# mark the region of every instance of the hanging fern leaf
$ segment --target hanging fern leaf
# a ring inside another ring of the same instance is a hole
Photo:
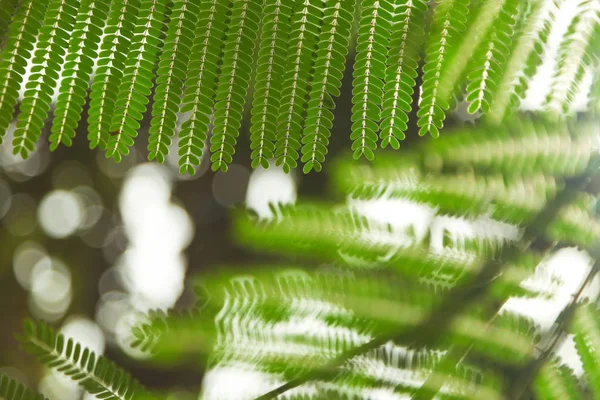
[[[261,36],[257,56],[257,61],[253,100],[251,114],[252,114],[250,131],[252,168],[256,168],[259,164],[264,168],[269,168],[269,160],[274,157],[277,126],[276,122],[282,85],[280,78],[284,73],[294,1],[290,0],[270,0],[266,2],[263,15]]]
[[[210,149],[212,154],[211,159],[213,171],[220,170],[226,172],[230,163],[231,164],[240,127],[252,69],[252,61],[262,9],[262,2],[251,0],[234,0],[222,62],[220,79],[216,92],[216,99]]]
[[[321,171],[329,141],[330,131],[333,125],[333,117],[334,97],[339,95],[346,57],[348,50],[354,11],[354,0],[330,0],[325,2],[325,9],[321,29],[321,33],[318,39],[311,89],[308,95],[309,99],[304,131],[302,139],[302,156],[301,161],[305,163],[303,170],[305,174],[313,169]]]
[[[524,4],[529,6],[523,10],[517,23],[515,31],[517,35],[517,39],[513,41],[511,49],[511,56],[508,61],[502,78],[498,84],[496,94],[493,100],[486,118],[489,123],[498,125],[518,107],[520,101],[525,95],[529,82],[535,74],[542,61],[542,54],[557,12],[558,4],[554,4],[550,10],[546,10],[545,2],[541,0],[533,0],[529,3]],[[554,0],[558,3],[561,0]]]
[[[421,47],[425,34],[424,25],[427,12],[427,3],[423,0],[413,2],[397,2],[390,34],[391,38],[386,67],[382,114],[382,119],[380,126],[381,147],[386,148],[389,144],[393,149],[397,149],[401,146],[399,142],[405,138],[405,132],[408,127],[408,115],[411,110],[412,97],[416,84],[417,70]]]
[[[593,60],[593,54],[600,44],[600,21],[600,8],[596,2],[586,0],[577,5],[578,12],[572,21],[558,51],[557,62],[551,90],[546,99],[549,109],[565,113],[569,111],[570,105],[580,85],[587,68]]]
[[[17,8],[10,25],[7,40],[0,57],[0,144],[13,117],[13,112],[18,100],[18,91],[23,79],[26,64],[32,50],[46,11],[44,4],[32,0],[22,2]]]
[[[54,91],[59,72],[67,46],[68,34],[72,31],[77,11],[77,2],[72,0],[55,0],[50,2],[43,26],[40,32],[33,59],[34,66],[28,81],[25,86],[26,90],[20,109],[20,113],[17,120],[17,128],[14,134],[13,146],[13,154],[19,154],[25,159],[34,149],[35,144],[38,140],[50,109],[51,97]]]
[[[126,61],[124,67],[123,76],[116,99],[110,129],[111,133],[107,143],[106,157],[113,157],[116,162],[120,161],[123,156],[129,154],[128,148],[132,146],[144,114],[151,93],[154,77],[154,69],[162,43],[160,37],[164,24],[167,0],[142,0],[137,22]]]
[[[467,16],[469,9],[469,0],[440,0],[435,7],[430,37],[427,42],[425,64],[423,68],[423,83],[421,87],[418,116],[419,136],[429,133],[434,137],[438,137],[445,118],[445,112],[449,107],[449,94],[452,90],[448,83],[442,80],[442,75],[452,68],[449,63],[452,59],[456,51],[456,47],[461,35],[466,28]],[[497,3],[491,0],[490,4]]]
[[[183,93],[184,80],[193,42],[193,34],[197,22],[198,6],[190,0],[178,0],[174,2],[163,48],[158,65],[155,94],[149,131],[149,141],[148,145],[149,159],[164,163],[174,136],[180,99]]]
[[[200,162],[207,137],[209,117],[213,112],[219,72],[219,65],[231,11],[229,6],[218,0],[200,2],[193,44],[187,70],[183,100],[182,113],[190,113],[189,117],[182,125],[179,135],[179,163],[180,173],[187,173],[192,175]]]
[[[7,376],[0,374],[0,398],[8,400],[48,400],[41,394],[39,394],[27,388],[20,383],[14,380]]]
[[[92,149],[98,146],[105,151],[109,138],[110,126],[123,72],[135,26],[140,4],[139,0],[116,0],[111,2],[105,34],[100,49],[98,65],[90,93],[90,105],[88,121],[88,139]]]
[[[58,334],[51,328],[43,323],[26,320],[24,335],[19,338],[23,347],[30,353],[35,356],[44,364],[70,377],[91,394],[95,395],[98,399],[113,400],[131,400],[136,399],[140,396],[149,396],[144,388],[127,373],[109,361],[70,339],[66,339],[62,334]]]
[[[469,103],[468,112],[474,113],[480,110],[486,114],[489,110],[490,104],[497,89],[497,83],[502,77],[507,60],[510,55],[510,51],[516,20],[519,10],[519,2],[514,0],[506,0],[503,4],[495,21],[488,35],[489,39],[482,42],[480,47],[475,54],[468,76],[469,81],[466,99]]]
[[[353,75],[352,122],[352,131],[351,135],[353,155],[356,160],[362,156],[369,160],[373,160],[378,136],[378,124],[381,118],[381,109],[383,101],[384,83],[388,50],[388,44],[394,11],[393,5],[387,0],[364,0],[361,5],[361,13],[359,24],[357,42],[357,52]]]
[[[87,95],[87,91],[102,32],[109,10],[109,2],[105,0],[83,0],[80,6],[72,35],[69,41],[69,49],[65,58],[54,116],[51,134],[49,138],[51,151],[55,149],[62,143],[70,147],[75,136],[75,131],[79,123]]]
[[[282,95],[277,120],[277,138],[275,148],[276,165],[280,166],[287,172],[296,167],[302,140],[303,115],[307,103],[306,99],[312,65],[314,61],[314,50],[317,43],[320,30],[320,23],[322,19],[321,11],[316,4],[316,0],[295,0],[290,38],[284,73],[282,80]]]

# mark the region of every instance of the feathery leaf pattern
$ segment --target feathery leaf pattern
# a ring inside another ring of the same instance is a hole
[[[180,99],[183,94],[184,81],[193,41],[193,35],[197,20],[198,12],[198,5],[191,0],[176,0],[173,5],[171,15],[166,34],[165,41],[158,65],[155,94],[153,99],[152,118],[149,130],[149,142],[148,146],[149,160],[156,160],[163,164],[169,151],[175,131]]]
[[[354,0],[330,0],[325,2],[325,7],[320,34],[318,40],[311,87],[308,96],[308,108],[302,140],[302,155],[301,160],[304,164],[303,170],[306,174],[313,169],[320,171],[324,161],[331,129],[333,125],[333,117],[334,97],[339,95],[346,57],[348,51],[354,8]]]
[[[162,43],[160,37],[164,24],[167,0],[142,0],[135,29],[124,66],[123,75],[115,101],[112,119],[109,130],[110,134],[107,144],[106,157],[112,157],[119,162],[122,156],[129,154],[128,148],[132,146],[148,103],[153,84],[155,66]]]
[[[280,79],[284,71],[289,38],[291,21],[294,4],[294,0],[267,0],[264,11],[259,47],[257,54],[257,61],[254,91],[251,113],[252,114],[250,131],[252,168],[256,168],[259,164],[264,168],[269,168],[269,160],[274,158],[277,127],[276,123],[280,97],[282,93],[282,83]]]
[[[216,91],[216,102],[214,108],[214,115],[210,150],[212,154],[211,159],[213,171],[227,171],[228,165],[232,163],[239,129],[240,129],[243,112],[252,69],[252,62],[262,7],[261,3],[253,0],[234,0],[228,34],[225,47],[220,70],[221,76]]]
[[[106,150],[109,137],[111,118],[112,118],[121,80],[123,76],[123,71],[136,22],[140,4],[139,0],[113,0],[109,12],[107,25],[100,49],[99,58],[97,68],[91,88],[90,97],[90,106],[88,120],[88,139],[92,149],[100,146],[101,150]]]
[[[68,36],[73,29],[78,3],[74,0],[52,0],[49,5],[38,39],[33,59],[33,66],[28,81],[25,86],[26,90],[20,107],[21,111],[17,120],[17,128],[14,134],[13,147],[13,154],[19,154],[25,159],[34,150],[35,144],[38,140],[51,106],[51,97],[53,93],[67,47]]]
[[[215,96],[219,71],[218,65],[221,61],[223,46],[231,12],[230,7],[219,0],[207,0],[200,3],[198,16],[190,58],[188,63],[183,102],[181,113],[189,113],[189,117],[182,125],[179,135],[178,149],[180,173],[194,174],[195,168],[199,166],[207,137],[209,124],[215,101]]]
[[[19,3],[9,27],[8,37],[0,56],[0,144],[13,117],[13,113],[18,100],[18,91],[23,80],[27,61],[34,47],[34,42],[40,30],[46,10],[45,5],[32,0]]]
[[[52,132],[49,139],[51,151],[56,149],[61,143],[70,147],[75,136],[75,131],[79,123],[87,95],[87,90],[92,72],[94,61],[97,57],[97,53],[103,28],[106,21],[109,9],[109,2],[105,0],[83,0],[78,10],[77,17],[69,43],[69,48],[63,68],[52,128]]]

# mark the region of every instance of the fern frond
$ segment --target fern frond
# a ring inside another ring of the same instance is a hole
[[[144,388],[127,373],[103,357],[98,355],[70,339],[65,338],[62,334],[57,334],[54,330],[44,323],[27,320],[25,326],[24,334],[19,338],[23,347],[45,365],[58,371],[70,377],[91,394],[99,399],[110,400],[131,400],[136,399],[140,396],[149,396]]]
[[[18,5],[10,24],[7,40],[0,56],[0,144],[13,117],[14,110],[18,101],[19,91],[27,63],[32,51],[46,12],[46,3],[40,3],[34,0],[25,1]]]
[[[354,78],[352,96],[352,131],[351,135],[353,156],[356,160],[362,156],[371,161],[374,157],[374,151],[377,146],[379,123],[381,119],[381,108],[383,104],[384,82],[386,75],[386,65],[388,54],[388,45],[395,10],[391,2],[387,0],[364,0],[361,5],[361,13],[359,23],[356,51],[356,56],[353,74]]]
[[[470,103],[467,111],[474,113],[480,110],[485,113],[489,111],[490,104],[495,94],[498,83],[502,78],[505,66],[510,54],[511,45],[514,32],[514,27],[519,10],[519,1],[513,0],[506,0],[502,5],[496,19],[489,32],[470,62],[466,100]],[[459,53],[461,58],[465,56]]]
[[[69,47],[62,73],[54,114],[54,118],[50,138],[50,149],[55,150],[61,143],[70,147],[75,136],[75,130],[79,123],[87,95],[87,91],[102,32],[109,10],[109,0],[83,0],[79,7],[73,31],[69,40]]]
[[[537,376],[534,387],[535,389],[536,398],[540,400],[583,400],[578,383],[571,370],[567,367],[563,365],[558,365],[556,361],[553,363],[544,365]]]
[[[301,161],[305,163],[303,169],[304,173],[308,173],[312,170],[320,171],[324,162],[333,121],[334,97],[338,97],[349,45],[353,20],[355,0],[330,0],[325,2],[324,14],[322,20],[321,33],[318,39],[312,82],[309,94],[306,119],[302,141],[303,146]]]
[[[381,147],[386,148],[389,144],[393,149],[397,149],[401,146],[399,142],[405,138],[405,132],[408,127],[408,115],[412,107],[412,96],[416,85],[417,69],[420,56],[421,47],[425,33],[424,25],[426,20],[427,9],[427,1],[419,1],[410,2],[400,2],[395,4],[396,6],[390,31],[390,42],[386,65],[385,80],[380,128]]]
[[[600,6],[595,1],[587,0],[577,5],[577,14],[573,19],[559,47],[556,66],[551,89],[546,99],[548,108],[557,112],[568,113],[570,106],[582,80],[586,70],[594,59],[594,54],[600,44],[600,21]]]
[[[217,335],[214,325],[215,312],[207,312],[197,309],[193,309],[180,312],[173,312],[151,311],[148,316],[148,321],[135,327],[132,331],[134,338],[132,347],[151,354],[153,362],[170,365],[189,359],[197,363],[200,356],[206,356],[211,350]]]
[[[194,174],[195,168],[199,166],[207,137],[209,122],[209,117],[213,112],[221,59],[221,54],[224,44],[224,38],[227,34],[227,25],[231,10],[229,6],[218,0],[200,2],[192,49],[188,65],[181,113],[190,113],[189,117],[182,125],[179,134],[178,149],[180,173]]]
[[[284,74],[286,56],[288,49],[288,45],[291,21],[294,4],[294,0],[267,0],[263,15],[261,35],[257,57],[257,61],[250,131],[252,168],[256,168],[259,164],[264,168],[269,168],[269,160],[274,157],[277,125],[277,115],[282,86],[280,78]]]
[[[14,134],[13,147],[13,154],[19,154],[25,159],[32,152],[39,138],[50,108],[51,100],[68,45],[68,36],[72,32],[76,17],[78,4],[77,0],[55,0],[50,3],[40,32],[33,59],[33,65],[29,79],[25,86],[26,90],[21,104]]]
[[[18,382],[5,375],[0,374],[0,398],[8,400],[47,400],[43,395],[25,387],[25,386]]]
[[[183,85],[193,43],[193,36],[197,21],[199,6],[190,0],[176,0],[173,5],[156,76],[156,86],[153,100],[152,113],[152,118],[149,129],[148,158],[163,163],[169,151],[175,131],[180,100],[183,93]]]
[[[296,167],[300,149],[303,123],[303,116],[307,102],[306,98],[310,79],[311,68],[314,61],[314,52],[319,38],[322,10],[318,7],[322,4],[315,0],[295,0],[292,22],[284,73],[282,80],[280,105],[277,118],[277,137],[275,148],[276,165],[280,166],[287,172]]]
[[[101,44],[97,69],[91,86],[89,115],[88,120],[88,139],[92,149],[98,146],[103,150],[107,149],[109,137],[111,119],[113,115],[125,64],[137,18],[140,5],[140,0],[113,0],[111,4],[103,39]]]
[[[573,176],[585,170],[588,163],[597,153],[594,143],[595,123],[591,121],[583,121],[571,127],[563,123],[551,124],[546,122],[529,119],[515,119],[501,127],[486,126],[463,134],[450,135],[430,143],[427,150],[441,158],[445,166],[471,165],[475,170],[484,169],[505,173],[511,176],[518,172],[523,175],[533,171],[556,175]]]
[[[123,156],[129,154],[129,149],[133,144],[147,105],[153,86],[155,65],[157,61],[159,51],[162,46],[161,34],[164,26],[167,0],[142,0],[136,24],[126,60],[124,66],[123,75],[115,102],[110,131],[110,136],[107,143],[106,157],[111,157],[118,163]]]
[[[575,335],[574,340],[577,352],[582,362],[587,381],[594,397],[600,397],[600,361],[597,355],[600,350],[600,325],[598,317],[598,309],[593,303],[584,307],[580,307],[576,310],[572,325],[572,331]]]
[[[442,75],[453,68],[449,65],[456,52],[460,37],[466,28],[469,0],[437,0],[434,12],[430,35],[426,44],[426,56],[423,68],[423,80],[419,105],[418,117],[419,135],[423,136],[428,133],[437,138],[445,117],[445,112],[450,106],[450,100],[449,95],[453,90],[448,83],[442,80]],[[490,5],[500,3],[496,1],[489,1]]]
[[[493,125],[499,125],[518,105],[520,99],[524,97],[529,81],[534,75],[542,60],[541,56],[551,28],[555,18],[556,5],[553,10],[548,11],[545,6],[546,2],[542,0],[532,0],[531,3],[524,3],[531,6],[522,10],[515,30],[516,39],[512,44],[510,57],[504,70],[503,76],[497,86],[496,93],[485,119]]]
[[[234,0],[231,19],[229,23],[228,32],[221,65],[219,82],[216,91],[216,98],[210,149],[211,153],[212,170],[225,172],[232,162],[243,113],[252,70],[253,57],[262,7],[262,1],[248,0]]]

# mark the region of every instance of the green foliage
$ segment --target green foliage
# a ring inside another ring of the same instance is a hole
[[[409,3],[399,2],[390,31],[390,39],[386,66],[380,129],[381,148],[385,148],[389,145],[394,149],[399,149],[401,140],[405,139],[405,132],[408,128],[408,115],[412,108],[412,98],[418,74],[417,70],[420,56],[420,48],[423,42],[425,17],[427,12],[427,3],[422,0]]]
[[[333,115],[348,60],[352,60],[351,148],[355,158],[374,159],[377,147],[398,149],[408,130],[439,137],[449,111],[456,105],[456,99],[464,96],[470,113],[483,114],[488,124],[498,126],[517,109],[540,63],[562,2],[558,0],[435,0],[366,0],[358,4],[353,0],[202,0],[193,4],[185,0],[114,0],[51,1],[48,6],[27,1],[3,0],[0,4],[0,31],[7,35],[0,59],[0,138],[6,133],[19,100],[19,91],[24,85],[25,93],[20,105],[13,144],[15,153],[26,158],[35,147],[52,105],[52,95],[57,92],[49,148],[72,144],[89,93],[88,137],[91,149],[98,147],[117,161],[127,154],[143,127],[144,115],[151,114],[147,147],[149,160],[165,161],[176,134],[180,173],[193,174],[204,156],[210,157],[213,170],[225,171],[232,162],[240,132],[248,125],[252,166],[268,167],[272,162],[289,172],[301,163],[304,173],[322,170],[335,120]],[[595,0],[581,1],[559,48],[546,106],[562,119],[571,115],[573,101],[588,73],[597,71],[600,24]],[[26,64],[32,64],[31,77],[23,84]],[[593,89],[590,110],[595,106]]]
[[[337,162],[334,188],[347,199],[345,203],[333,205],[319,202],[273,208],[274,217],[263,221],[244,212],[236,217],[237,240],[251,248],[285,255],[282,264],[219,268],[192,278],[199,302],[188,310],[149,313],[147,321],[134,328],[132,346],[148,353],[156,365],[199,364],[206,368],[239,368],[261,374],[277,383],[263,393],[248,393],[247,398],[370,398],[374,391],[395,393],[417,399],[518,399],[532,390],[539,399],[580,399],[586,391],[598,394],[600,327],[596,305],[581,305],[582,294],[597,272],[596,263],[551,331],[542,331],[533,321],[501,307],[510,298],[552,298],[554,287],[538,287],[524,284],[554,252],[554,247],[575,246],[594,254],[600,235],[595,196],[588,192],[590,179],[597,176],[600,159],[594,141],[597,121],[590,115],[576,122],[552,122],[524,116],[504,125],[454,129],[438,140],[424,141],[400,158],[383,155],[369,164],[358,163],[351,154]],[[70,375],[98,398],[123,399],[150,397],[136,382],[112,364],[58,335],[45,324],[29,322],[21,342],[46,365]],[[390,221],[373,219],[368,207],[398,206],[404,200],[430,211],[423,227],[389,225]],[[564,365],[553,359],[562,337],[572,331],[585,373],[579,382]],[[467,232],[450,228],[449,222],[468,227]]]
[[[227,36],[223,50],[219,81],[217,86],[213,116],[213,126],[210,146],[212,167],[214,171],[221,170],[225,172],[231,163],[240,125],[251,74],[254,45],[256,40],[262,7],[261,3],[251,0],[238,0],[233,2]]]
[[[119,85],[123,75],[123,71],[130,45],[140,4],[139,0],[118,0],[111,2],[107,23],[104,31],[105,35],[100,46],[99,58],[97,62],[97,69],[91,86],[88,125],[88,139],[92,149],[98,146],[103,150],[107,149],[111,120],[119,89]]]
[[[51,151],[55,149],[62,143],[67,146],[71,146],[86,100],[87,94],[86,87],[90,79],[102,32],[109,11],[109,2],[105,0],[86,0],[81,2],[73,30],[69,42],[69,46],[62,72],[58,98],[55,105],[52,133],[49,138]]]
[[[127,57],[124,64],[123,75],[115,101],[112,121],[109,126],[110,136],[107,142],[106,157],[113,157],[116,161],[120,161],[121,157],[129,153],[128,148],[132,146],[145,111],[153,84],[155,63],[162,43],[160,36],[163,28],[167,4],[167,0],[142,0],[140,6],[136,25],[134,29]]]
[[[27,388],[20,383],[14,380],[7,376],[0,374],[0,397],[7,400],[47,400],[44,396],[33,391]]]
[[[156,160],[163,164],[169,151],[175,131],[179,106],[179,100],[183,93],[184,83],[183,79],[185,75],[193,42],[193,34],[197,20],[198,6],[191,0],[174,1],[156,75],[156,86],[152,111],[152,119],[150,124],[148,149],[149,153],[149,160]]]
[[[61,334],[57,334],[53,329],[43,323],[26,320],[24,334],[19,338],[23,347],[45,365],[69,376],[88,392],[100,399],[113,400],[130,400],[147,395],[144,388],[127,373],[109,361]]]
[[[42,26],[42,21],[46,12],[45,5],[33,0],[19,4],[8,28],[8,38],[4,46],[0,60],[0,143],[13,117],[14,109],[18,101],[18,91],[22,83],[26,65],[33,49],[35,40]]]

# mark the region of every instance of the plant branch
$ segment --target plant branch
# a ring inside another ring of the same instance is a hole
[[[573,296],[571,301],[558,317],[556,326],[546,347],[539,356],[524,367],[519,375],[519,379],[512,385],[508,394],[508,398],[520,399],[532,380],[533,380],[537,373],[554,353],[554,350],[565,340],[565,332],[573,317],[577,308],[580,299],[585,289],[596,275],[600,266],[600,261],[595,261],[589,272],[577,291]]]

